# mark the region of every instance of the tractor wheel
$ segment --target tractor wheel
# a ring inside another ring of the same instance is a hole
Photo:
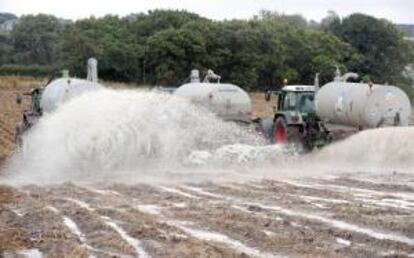
[[[293,145],[297,148],[302,148],[303,144],[301,134],[298,126],[289,126],[286,124],[286,120],[282,117],[278,117],[275,122],[274,124],[273,131],[273,139],[272,139],[274,144],[286,144]]]
[[[272,140],[274,144],[284,144],[286,143],[288,139],[288,135],[286,122],[284,118],[282,117],[278,117],[275,121],[274,123],[273,130]]]

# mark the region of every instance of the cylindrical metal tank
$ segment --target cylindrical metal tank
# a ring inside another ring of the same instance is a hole
[[[244,90],[237,86],[232,84],[210,83],[193,82],[193,83],[184,84],[173,93],[178,96],[190,99],[194,103],[205,107],[225,120],[229,120],[247,122],[251,122],[251,100],[248,94]]]
[[[87,91],[95,90],[103,88],[103,86],[95,82],[80,79],[70,78],[61,78],[53,81],[47,85],[42,94],[40,105],[44,112],[51,112],[55,110],[59,105],[73,97]]]
[[[367,128],[372,128],[386,126],[400,125],[404,126],[408,125],[411,113],[411,104],[407,95],[400,89],[394,86],[358,83],[338,82],[332,82],[325,85],[316,92],[315,101],[316,112],[319,118],[326,122],[336,124]]]

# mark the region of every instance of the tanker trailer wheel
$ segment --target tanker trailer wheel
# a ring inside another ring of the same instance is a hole
[[[278,117],[275,122],[274,124],[273,131],[273,135],[272,139],[274,144],[287,144],[295,146],[295,148],[301,149],[303,148],[303,144],[299,126],[289,126],[286,124],[286,120],[282,117]]]

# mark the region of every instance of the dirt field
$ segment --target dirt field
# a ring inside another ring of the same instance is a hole
[[[23,110],[28,109],[30,102],[30,97],[23,97],[23,102],[19,106],[16,102],[16,98],[17,94],[22,94],[30,92],[31,89],[39,86],[47,81],[35,79],[28,77],[19,77],[9,76],[7,77],[0,77],[0,167],[11,154],[15,148],[14,141],[16,124],[20,121]]]
[[[390,173],[380,179],[353,175],[327,178],[280,179],[267,179],[220,183],[212,181],[197,183],[165,184],[123,184],[110,182],[89,184],[68,183],[43,186],[35,185],[14,186],[4,185],[0,176],[0,257],[212,257],[414,257],[414,176],[396,173]],[[0,79],[0,164],[13,152],[14,125],[19,121],[21,111],[28,106],[27,100],[20,106],[15,104],[15,94],[26,92],[35,85],[41,85],[40,81],[10,77]],[[273,104],[264,102],[262,94],[252,94],[255,115],[270,116]]]
[[[32,185],[19,188],[2,187],[0,197],[0,253],[11,254],[22,252],[40,253],[48,257],[218,257],[407,257],[414,254],[414,188],[400,185],[381,184],[344,178],[337,178],[332,180],[280,181],[271,180],[253,181],[248,183],[157,185],[140,184],[136,185],[76,185],[69,183],[44,187]]]

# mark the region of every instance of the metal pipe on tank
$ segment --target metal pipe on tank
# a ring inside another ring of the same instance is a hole
[[[334,80],[336,82],[346,82],[350,79],[358,79],[359,75],[356,73],[350,72],[346,73],[343,75],[342,76],[338,66],[336,68]]]
[[[204,83],[208,83],[212,80],[216,80],[218,84],[219,82],[220,84],[221,77],[222,76],[220,76],[216,74],[215,74],[213,70],[209,69],[207,72],[207,73],[203,81]]]
[[[316,92],[318,91],[320,87],[320,83],[319,76],[321,74],[317,73],[316,72],[314,80],[315,92]]]
[[[93,82],[98,82],[98,77],[97,64],[97,60],[94,58],[89,58],[87,62],[87,80]]]
[[[194,68],[191,72],[190,77],[190,81],[191,83],[200,82],[200,79],[199,70],[195,69]]]
[[[350,79],[356,79],[354,80],[358,79],[359,75],[356,73],[349,72],[349,73],[344,74],[343,77],[343,81],[346,82]]]

